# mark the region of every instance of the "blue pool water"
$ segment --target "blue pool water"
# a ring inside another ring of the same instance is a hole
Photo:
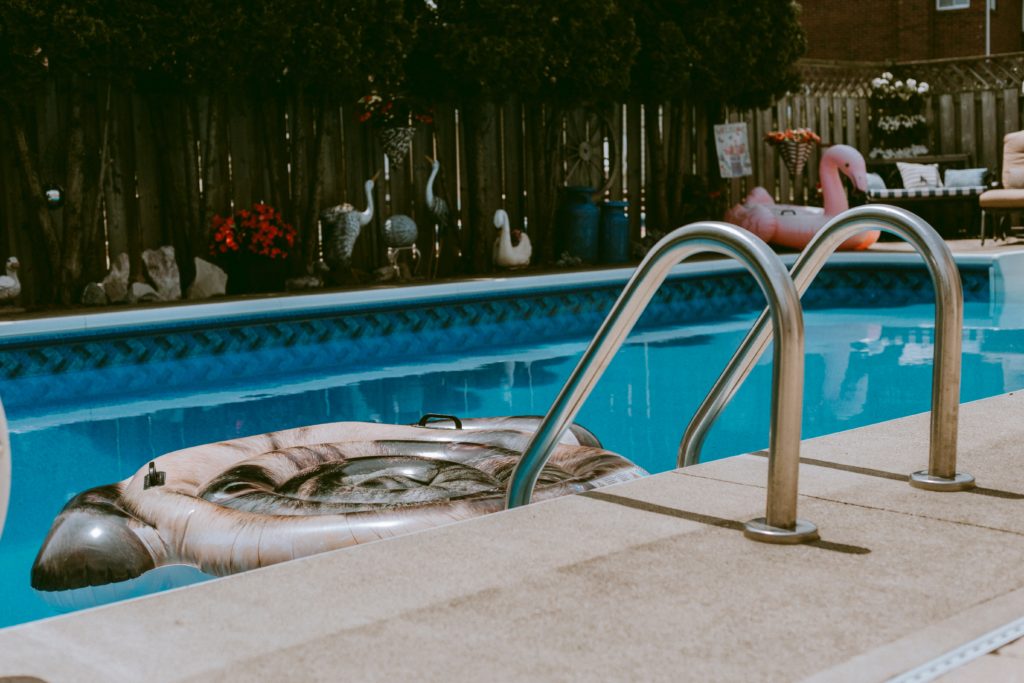
[[[0,546],[0,628],[62,612],[29,587],[29,569],[44,536],[63,503],[83,489],[124,479],[155,456],[184,447],[295,426],[341,420],[411,423],[427,412],[473,416],[544,414],[580,356],[587,340],[577,339],[545,344],[521,344],[447,356],[439,355],[347,371],[293,373],[229,386],[196,375],[189,389],[152,387],[143,398],[110,396],[50,407],[15,405],[9,412],[14,462],[11,506]],[[807,438],[927,410],[931,383],[933,308],[929,303],[896,307],[808,311],[806,373],[803,435]],[[612,450],[625,455],[652,473],[672,469],[684,424],[719,374],[753,320],[753,312],[678,328],[653,328],[633,333],[577,417]],[[987,303],[966,304],[962,401],[972,400],[1024,387],[1024,331],[997,329]],[[705,460],[766,447],[771,366],[768,352],[711,433],[705,451]],[[274,358],[263,351],[259,362],[275,367]]]

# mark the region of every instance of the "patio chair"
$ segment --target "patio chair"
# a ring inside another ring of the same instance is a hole
[[[984,191],[979,197],[979,204],[982,212],[981,243],[985,242],[986,219],[990,222],[996,219],[1001,223],[1014,212],[1024,211],[1024,131],[1018,131],[1004,135],[1001,188]],[[993,238],[1004,236],[1009,230],[1009,226],[999,232],[999,224],[993,224],[992,229]]]

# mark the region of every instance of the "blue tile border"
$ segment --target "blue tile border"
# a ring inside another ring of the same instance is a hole
[[[8,328],[0,337],[0,395],[8,408],[71,403],[114,394],[121,396],[188,386],[195,377],[224,386],[258,377],[311,373],[405,362],[427,356],[454,355],[496,345],[510,346],[585,337],[594,334],[617,297],[630,269],[583,274],[508,279],[506,289],[494,285],[426,286],[348,295],[348,302],[329,294],[275,300],[207,304],[214,314],[189,316],[187,307],[177,307],[163,319],[142,311],[116,312],[114,323],[75,330],[54,325],[27,335]],[[765,302],[752,277],[741,270],[706,263],[704,268],[678,271],[660,290],[637,326],[644,328],[718,319],[758,311]],[[854,263],[829,266],[804,296],[804,308],[879,306],[932,301],[934,290],[922,265]],[[962,265],[965,299],[987,301],[991,295],[988,264]]]

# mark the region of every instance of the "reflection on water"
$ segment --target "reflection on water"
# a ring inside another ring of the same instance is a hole
[[[426,360],[376,370],[326,376],[304,376],[227,390],[196,380],[195,395],[163,395],[156,392],[148,399],[69,407],[57,412],[30,414],[27,408],[11,414],[14,484],[8,521],[0,546],[0,627],[57,613],[27,585],[30,565],[52,520],[64,503],[83,489],[125,478],[157,455],[193,445],[308,424],[342,420],[412,423],[427,412],[474,416],[545,413],[586,346],[582,342],[507,349],[460,359]],[[931,307],[923,305],[891,309],[821,311],[808,313],[803,436],[808,438],[929,409],[933,336]],[[624,454],[652,473],[673,468],[683,427],[734,351],[752,321],[746,318],[676,330],[646,331],[633,337],[611,364],[577,418],[612,450]],[[972,400],[1024,387],[1024,331],[993,328],[984,305],[967,304],[962,400]],[[709,435],[704,457],[719,457],[766,447],[771,369],[769,351]]]

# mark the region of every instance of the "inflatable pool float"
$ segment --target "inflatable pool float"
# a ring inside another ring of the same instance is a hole
[[[866,164],[860,152],[848,145],[837,144],[827,148],[821,157],[819,171],[824,207],[776,204],[771,194],[762,187],[754,187],[744,200],[727,211],[724,220],[749,230],[769,244],[802,250],[828,221],[837,215],[849,209],[849,200],[840,178],[840,173],[848,177],[858,192],[867,193],[867,177]],[[880,231],[868,231],[846,240],[839,248],[843,250],[863,250],[875,243],[880,235]]]
[[[327,551],[443,525],[501,510],[508,479],[540,420],[534,417],[511,417],[409,425],[345,422],[316,425],[193,447],[162,455],[124,481],[83,491],[68,502],[55,520],[30,572],[32,586],[41,591],[65,591],[131,580],[157,568],[186,564],[208,574],[221,576]],[[624,458],[603,449],[591,433],[575,424],[564,436],[538,480],[534,500],[543,500],[645,476],[645,472]]]

